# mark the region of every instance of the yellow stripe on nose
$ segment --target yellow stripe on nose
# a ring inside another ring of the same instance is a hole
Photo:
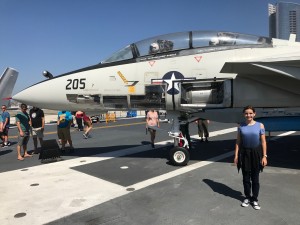
[[[118,74],[125,84],[128,84],[128,82],[124,75],[119,71],[117,72]]]

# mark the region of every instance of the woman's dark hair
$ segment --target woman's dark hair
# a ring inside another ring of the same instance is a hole
[[[245,107],[244,106],[243,113],[247,110],[250,109],[255,113],[255,108],[253,106],[249,105]]]

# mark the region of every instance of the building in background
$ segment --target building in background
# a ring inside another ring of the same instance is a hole
[[[300,41],[300,4],[289,2],[278,2],[276,5],[270,4],[268,6],[269,18],[269,36],[273,38],[276,38],[288,40],[290,36],[290,34],[296,34],[296,41]]]

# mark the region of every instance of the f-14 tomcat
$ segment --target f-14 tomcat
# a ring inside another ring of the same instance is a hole
[[[13,96],[15,100],[43,108],[60,110],[62,109],[74,111],[79,110],[91,111],[126,110],[142,110],[151,108],[168,111],[168,115],[173,121],[173,135],[177,136],[179,124],[178,117],[183,112],[194,118],[199,117],[222,122],[240,122],[242,118],[242,110],[245,105],[253,105],[256,109],[256,119],[264,122],[267,131],[300,130],[300,43],[295,42],[295,36],[291,35],[290,40],[271,39],[266,37],[230,32],[206,31],[190,31],[157,36],[133,43],[121,49],[99,64],[53,77],[49,72],[45,71],[44,75],[49,78],[28,88]],[[175,147],[172,151],[173,160],[179,165],[187,163],[188,157],[185,151]]]

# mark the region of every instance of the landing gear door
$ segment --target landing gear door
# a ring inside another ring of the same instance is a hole
[[[232,79],[203,79],[205,80],[182,81],[179,83],[180,89],[180,98],[177,102],[179,109],[184,109],[215,108],[231,108],[233,103],[232,98]]]
[[[180,86],[182,81],[177,80],[170,82],[166,87],[165,93],[166,99],[166,109],[169,110],[178,110],[180,106],[180,102],[181,96]]]

